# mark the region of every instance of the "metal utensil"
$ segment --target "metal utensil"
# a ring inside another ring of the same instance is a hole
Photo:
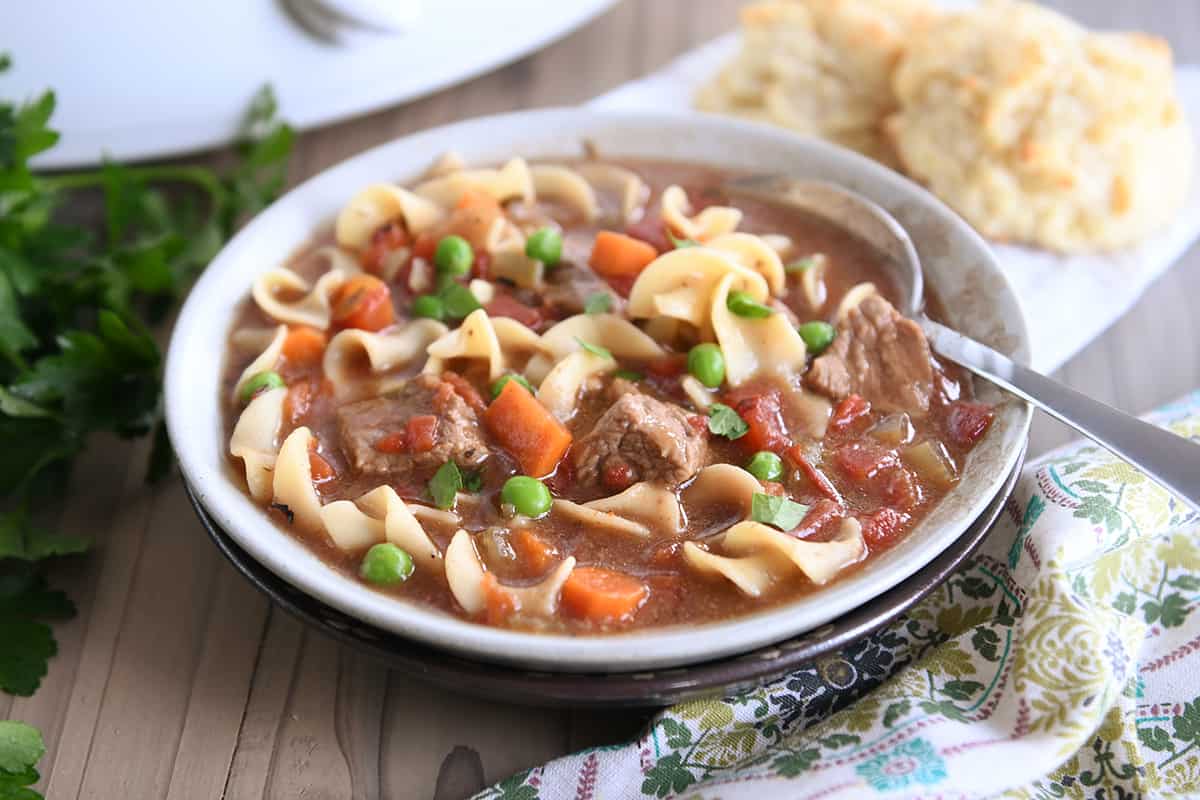
[[[829,183],[776,176],[754,176],[728,181],[724,188],[732,195],[743,194],[797,208],[840,225],[849,217],[857,222],[851,231],[886,255],[900,294],[899,308],[922,327],[934,351],[1005,390],[1029,402],[1134,465],[1192,507],[1200,511],[1200,445],[1101,403],[1015,362],[996,351],[927,317],[924,312],[923,270],[915,246],[905,229],[884,209],[856,193]]]

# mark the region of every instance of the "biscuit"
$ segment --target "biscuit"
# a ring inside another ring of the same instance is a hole
[[[1193,154],[1192,137],[1174,91],[1171,52],[1164,40],[1141,34],[1091,33],[1063,16],[1030,3],[996,0],[964,13],[947,15],[916,34],[894,71],[892,85],[900,108],[887,119],[884,127],[906,173],[923,182],[988,238],[1034,244],[1065,253],[1121,248],[1135,242],[1168,223],[1184,201],[1190,185]]]
[[[882,119],[897,107],[890,83],[894,66],[911,32],[934,19],[934,8],[923,0],[773,0],[749,5],[740,13],[743,33],[741,52],[695,97],[698,108],[780,125],[799,132],[824,137],[886,162],[892,161],[890,146],[881,128]]]

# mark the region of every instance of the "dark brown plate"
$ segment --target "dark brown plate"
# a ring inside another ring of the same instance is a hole
[[[471,695],[533,705],[610,706],[642,706],[665,705],[700,696],[741,691],[766,683],[860,640],[896,619],[951,575],[985,538],[1011,494],[1024,459],[1024,451],[999,493],[959,539],[916,574],[870,602],[832,622],[806,634],[740,655],[682,667],[626,673],[559,673],[534,671],[467,659],[369,626],[308,596],[253,560],[215,523],[188,488],[188,495],[201,521],[220,550],[245,577],[283,609],[337,639],[379,657],[391,667],[422,680]]]

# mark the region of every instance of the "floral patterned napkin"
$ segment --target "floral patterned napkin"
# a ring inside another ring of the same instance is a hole
[[[519,774],[477,796],[513,800],[616,798],[802,798],[923,797],[1104,798],[1195,796],[1200,793],[1200,612],[1200,517],[1144,476],[1095,445],[1077,443],[1028,464],[997,527],[965,567],[895,624],[839,654],[754,691],[675,706],[657,715],[640,738],[627,744],[587,750]],[[1200,391],[1151,416],[1151,420],[1200,442]]]

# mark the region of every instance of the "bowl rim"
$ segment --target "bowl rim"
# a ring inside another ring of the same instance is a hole
[[[164,383],[168,431],[184,476],[205,508],[251,557],[304,592],[368,624],[476,658],[562,671],[628,671],[709,660],[782,640],[823,624],[900,583],[938,555],[979,515],[1002,485],[1028,437],[1031,408],[1017,401],[1003,413],[1010,415],[1000,456],[987,490],[964,501],[954,524],[938,526],[917,542],[904,541],[903,554],[881,568],[876,563],[813,594],[751,614],[719,621],[595,636],[526,633],[482,626],[431,608],[380,594],[325,564],[307,546],[274,524],[231,476],[236,475],[227,457],[219,394],[228,325],[220,325],[214,353],[213,321],[232,317],[232,310],[219,301],[247,297],[254,275],[281,262],[330,220],[360,186],[383,180],[407,180],[425,167],[440,150],[457,149],[471,162],[500,160],[503,141],[530,142],[520,153],[534,159],[562,156],[585,140],[605,136],[644,150],[648,141],[659,141],[657,158],[729,167],[731,158],[678,158],[673,147],[707,148],[696,136],[735,141],[749,153],[756,143],[845,174],[842,184],[861,192],[860,181],[897,195],[931,216],[938,232],[967,250],[988,276],[996,305],[1004,307],[1009,350],[1018,361],[1028,361],[1028,331],[1014,291],[984,240],[936,198],[904,177],[864,157],[830,143],[758,124],[692,112],[609,111],[584,108],[554,108],[478,117],[417,132],[372,148],[310,177],[259,214],[227,243],[192,289],[178,316],[168,351]],[[284,245],[270,244],[271,255],[254,264],[255,251],[286,230],[308,232]],[[632,152],[619,146],[607,148],[615,158]],[[197,371],[196,364],[212,364],[215,355],[217,369]]]

